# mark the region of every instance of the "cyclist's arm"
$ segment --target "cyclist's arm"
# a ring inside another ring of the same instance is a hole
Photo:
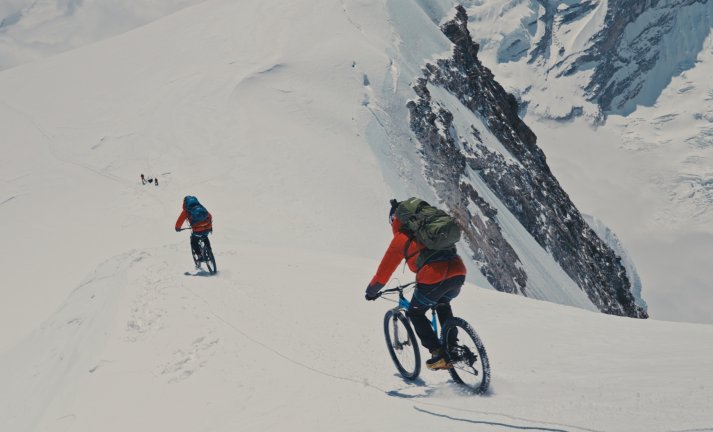
[[[404,248],[408,239],[403,233],[397,233],[393,238],[382,259],[377,271],[370,284],[378,283],[383,286],[387,283],[391,276],[403,259]]]
[[[184,209],[180,214],[176,222],[175,227],[176,230],[179,230],[182,226],[187,217],[187,213]]]

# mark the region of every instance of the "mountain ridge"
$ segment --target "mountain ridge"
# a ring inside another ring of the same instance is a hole
[[[476,261],[481,263],[481,271],[497,290],[527,295],[527,273],[516,253],[500,232],[496,214],[477,192],[466,168],[480,178],[544,249],[548,251],[598,308],[604,312],[643,318],[647,317],[645,310],[634,303],[630,283],[620,259],[589,227],[554,177],[546,163],[544,154],[536,144],[536,137],[518,116],[518,103],[494,79],[493,74],[478,61],[478,45],[473,42],[467,27],[468,17],[464,7],[459,6],[454,19],[442,25],[443,33],[454,43],[453,58],[424,66],[424,77],[413,87],[419,99],[409,103],[412,127],[423,144],[426,165],[434,186],[440,193],[450,210],[459,216]],[[456,96],[464,106],[484,119],[484,124],[518,163],[510,163],[499,153],[491,151],[480,138],[481,132],[474,125],[470,131],[454,131],[453,114],[443,107],[432,107],[428,85],[438,85]],[[467,207],[472,204],[479,207],[479,214],[471,215]],[[483,231],[491,234],[482,238]],[[450,188],[441,186],[450,182]]]

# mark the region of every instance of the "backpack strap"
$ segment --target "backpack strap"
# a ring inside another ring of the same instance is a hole
[[[404,258],[406,262],[411,258],[418,254],[421,251],[416,252],[412,255],[408,255],[408,249],[409,249],[411,244],[412,244],[413,239],[409,236],[407,242],[405,243],[404,250]]]
[[[412,242],[412,238],[409,236],[407,236],[408,239],[406,243],[405,243],[403,255],[404,255],[404,264],[403,269],[405,270],[407,264],[409,259],[415,255],[408,256],[408,250]]]

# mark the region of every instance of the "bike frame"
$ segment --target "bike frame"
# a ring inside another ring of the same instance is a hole
[[[398,292],[399,294],[398,306],[394,308],[395,312],[399,310],[407,311],[410,306],[410,301],[404,296],[403,291],[404,289],[416,284],[416,281],[408,284],[403,285],[393,288],[381,291],[380,296],[385,293],[394,292]],[[431,325],[436,335],[440,340],[440,336],[438,334],[438,321],[436,316],[435,305],[429,309],[431,309]]]
[[[206,245],[205,241],[207,238],[207,234],[205,235],[196,235],[192,231],[192,233],[191,236],[195,236],[198,240],[197,241],[202,253],[206,250]],[[192,227],[187,227],[185,228],[180,228],[179,231],[192,230]]]

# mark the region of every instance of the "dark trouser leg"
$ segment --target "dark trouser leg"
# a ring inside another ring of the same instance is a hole
[[[440,303],[436,308],[436,310],[441,328],[442,329],[446,320],[454,316],[451,308],[450,303]],[[450,345],[455,345],[457,341],[457,336],[458,330],[454,328],[454,329],[449,332],[448,337]]]
[[[436,306],[436,310],[439,322],[442,327],[447,319],[454,317],[450,303],[440,303]]]
[[[199,256],[200,256],[200,252],[199,254],[200,249],[198,243],[198,237],[194,235],[192,235],[190,239],[191,247],[191,249],[194,255]]]
[[[432,327],[430,321],[426,316],[426,309],[412,308],[410,307],[406,314],[409,318],[414,327],[416,333],[421,341],[422,345],[430,352],[440,347],[440,343]]]
[[[442,329],[447,319],[454,317],[451,306],[450,301],[457,296],[460,292],[461,287],[464,282],[464,276],[462,280],[453,280],[451,285],[453,288],[446,292],[440,300],[436,310],[441,328]],[[455,345],[456,345],[458,330],[454,329],[448,333],[449,343]]]

